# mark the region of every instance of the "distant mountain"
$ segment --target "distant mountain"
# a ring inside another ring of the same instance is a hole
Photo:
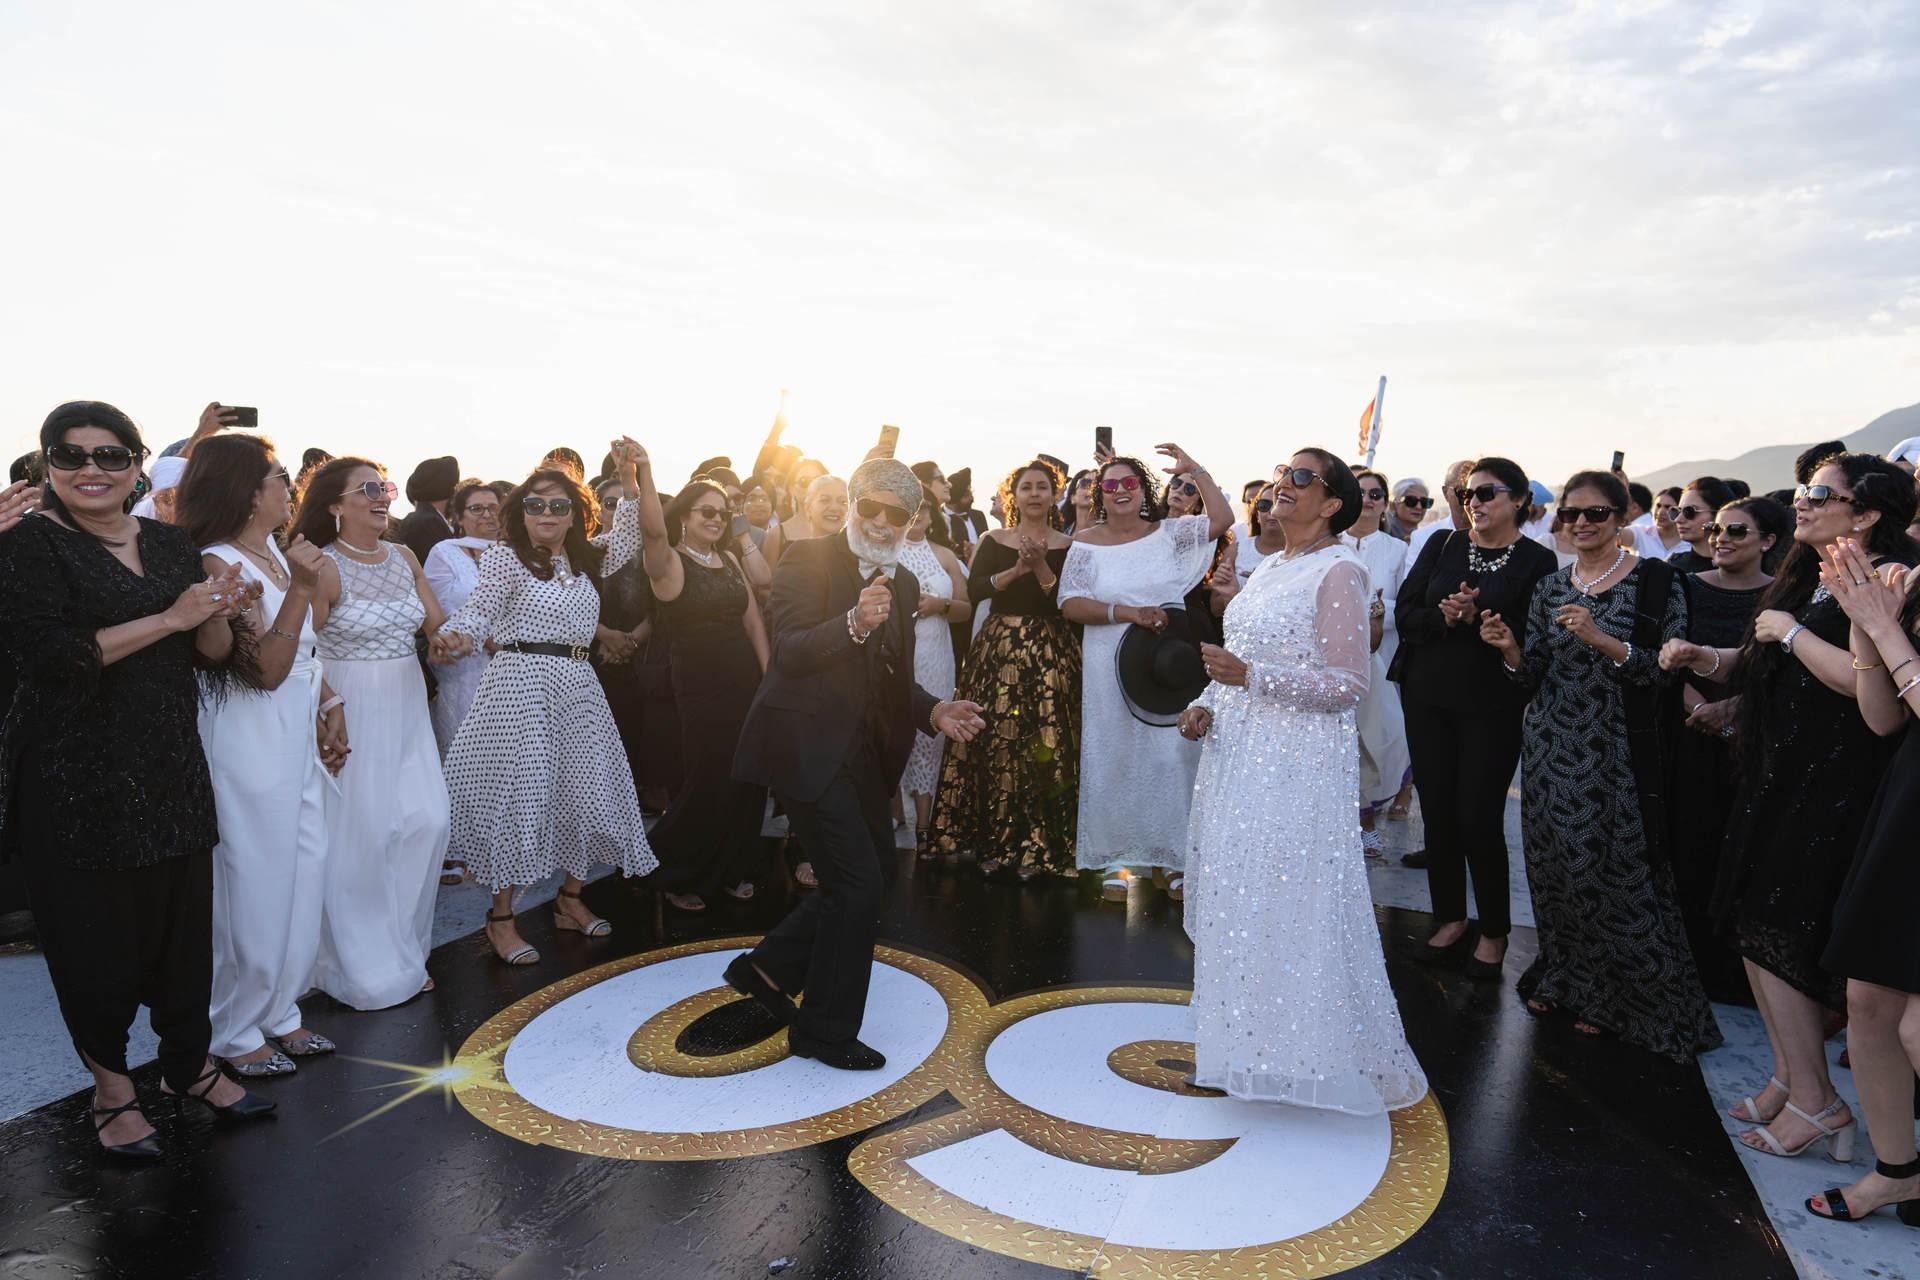
[[[1799,454],[1817,441],[1811,438],[1801,443],[1758,448],[1729,459],[1709,459],[1676,463],[1645,474],[1632,474],[1632,478],[1654,489],[1685,484],[1696,477],[1709,475],[1744,479],[1756,493],[1794,485],[1793,462]],[[1854,451],[1883,453],[1905,438],[1920,435],[1920,403],[1885,413],[1857,431],[1830,438],[1841,438]]]

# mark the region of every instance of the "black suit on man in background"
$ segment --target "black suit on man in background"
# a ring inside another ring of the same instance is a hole
[[[931,732],[930,718],[939,701],[913,682],[914,623],[921,593],[913,573],[894,572],[889,616],[862,644],[856,642],[847,622],[867,582],[844,534],[796,542],[783,555],[771,585],[771,661],[742,731],[734,776],[772,789],[812,859],[821,886],[755,947],[749,959],[788,996],[806,995],[792,1029],[808,1040],[836,1045],[856,1038],[861,1027],[869,984],[881,897],[897,861],[889,804],[919,730]]]

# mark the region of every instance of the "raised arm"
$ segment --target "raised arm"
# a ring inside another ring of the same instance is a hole
[[[600,570],[603,577],[619,570],[641,552],[642,542],[639,502],[644,494],[638,478],[639,460],[646,455],[636,442],[624,437],[611,443],[622,486],[622,499],[608,528],[595,536],[592,541],[603,553]]]

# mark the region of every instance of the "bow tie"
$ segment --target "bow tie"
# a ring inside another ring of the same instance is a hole
[[[862,583],[871,583],[876,574],[882,575],[890,581],[895,577],[898,568],[898,564],[888,565],[881,565],[862,559],[858,561]]]

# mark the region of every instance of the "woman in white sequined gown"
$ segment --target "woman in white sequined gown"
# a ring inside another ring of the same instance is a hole
[[[1266,559],[1225,612],[1225,646],[1202,649],[1213,684],[1182,717],[1181,732],[1205,739],[1188,838],[1186,925],[1195,947],[1193,1014],[1197,1083],[1241,1098],[1368,1114],[1409,1106],[1426,1094],[1426,1079],[1406,1042],[1385,964],[1353,808],[1359,780],[1355,709],[1369,688],[1368,577],[1356,554],[1336,539],[1359,511],[1358,485],[1340,460],[1316,450],[1300,452],[1277,475],[1275,498],[1293,550]]]
[[[312,984],[352,1008],[368,1010],[393,1006],[432,986],[426,968],[438,882],[448,834],[448,802],[414,638],[423,626],[438,626],[441,612],[420,567],[405,546],[381,541],[395,488],[372,462],[347,457],[325,464],[310,481],[295,528],[327,553],[317,605],[316,641],[328,685],[342,702],[324,713],[344,718],[349,754],[325,800],[328,846],[321,938]]]
[[[915,679],[918,686],[940,699],[952,699],[956,684],[956,665],[948,628],[968,621],[972,612],[967,589],[967,571],[952,551],[928,540],[927,533],[936,503],[926,502],[908,527],[899,560],[900,569],[913,573],[920,585],[920,609],[915,624]],[[938,789],[945,738],[920,732],[903,773],[902,785],[915,806],[916,849],[923,860],[934,856],[930,846],[932,800]]]
[[[647,840],[631,770],[600,681],[588,659],[601,613],[595,577],[616,571],[640,553],[638,445],[624,439],[613,444],[624,496],[606,533],[589,538],[598,504],[577,480],[560,470],[538,470],[505,498],[502,540],[483,554],[477,585],[464,604],[431,638],[435,663],[468,655],[491,638],[499,648],[487,667],[477,694],[444,762],[452,804],[451,850],[494,895],[485,930],[498,958],[511,965],[532,964],[540,957],[518,934],[513,908],[514,889],[565,871],[552,916],[557,929],[603,938],[613,927],[586,908],[580,893],[595,865],[614,865],[628,877],[646,875],[659,865]]]

